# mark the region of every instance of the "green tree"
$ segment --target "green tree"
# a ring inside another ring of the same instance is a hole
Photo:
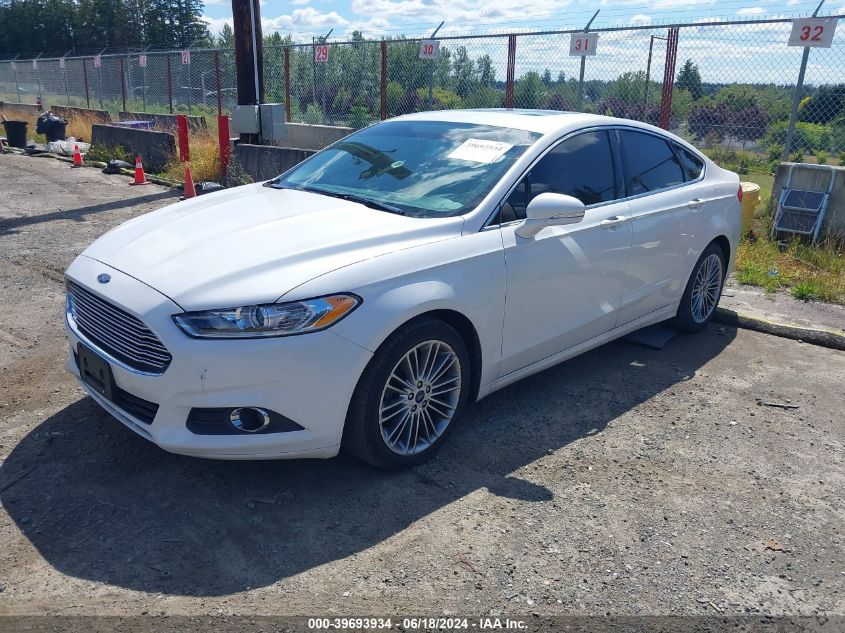
[[[514,103],[516,107],[523,108],[540,108],[545,102],[548,96],[548,92],[539,74],[534,71],[529,71],[516,81],[514,87]]]
[[[691,59],[687,59],[677,76],[676,87],[688,91],[694,100],[698,100],[702,96],[703,92],[702,82],[698,66],[693,63]]]

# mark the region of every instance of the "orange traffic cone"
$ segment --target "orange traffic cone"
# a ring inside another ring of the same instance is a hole
[[[145,174],[140,156],[138,154],[135,161],[135,172],[134,181],[129,184],[131,185],[143,185],[150,184],[146,181]]]
[[[83,166],[83,160],[77,143],[74,147],[73,162],[72,167],[77,168]]]
[[[183,199],[187,199],[192,198],[197,196],[189,164],[186,163],[185,174],[184,192]]]

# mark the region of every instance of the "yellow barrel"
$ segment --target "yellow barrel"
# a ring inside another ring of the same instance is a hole
[[[755,211],[760,199],[760,187],[758,184],[749,182],[740,182],[743,192],[742,209],[742,226],[741,231],[743,235],[747,233],[751,230]]]

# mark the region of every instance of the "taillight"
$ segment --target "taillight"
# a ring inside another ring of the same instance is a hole
[[[737,197],[740,203],[743,201],[743,189],[741,183],[738,188]]]

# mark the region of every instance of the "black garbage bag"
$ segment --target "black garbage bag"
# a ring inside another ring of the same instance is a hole
[[[47,142],[62,141],[66,139],[66,130],[67,120],[57,116],[48,111],[37,118],[36,123],[36,132],[46,136]]]
[[[225,188],[224,186],[219,183],[211,181],[201,181],[195,187],[197,195],[201,195],[221,190]]]
[[[107,165],[102,169],[102,173],[109,174],[120,174],[122,169],[131,169],[132,167],[130,164],[121,160],[113,159],[108,161]]]

